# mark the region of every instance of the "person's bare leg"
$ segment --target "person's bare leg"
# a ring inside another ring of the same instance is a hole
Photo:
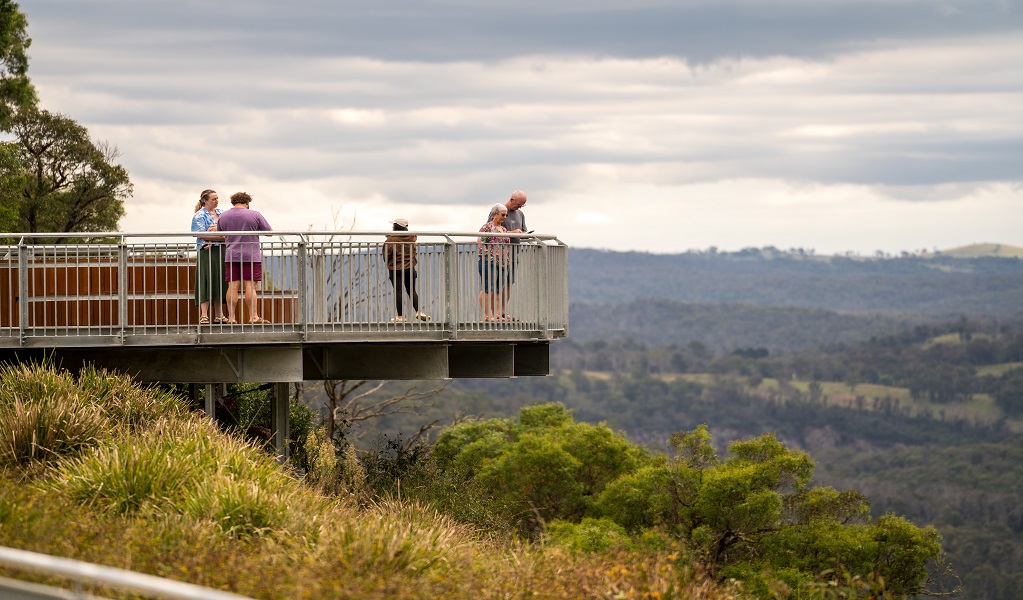
[[[487,316],[490,320],[495,321],[499,318],[498,308],[499,304],[499,292],[493,291],[488,294],[487,303]]]
[[[209,307],[210,301],[200,302],[200,318],[204,317],[208,318]]]
[[[238,291],[239,281],[230,281],[228,286],[227,295],[227,309],[229,322],[233,323],[237,322],[236,317],[236,309],[238,298]]]
[[[248,309],[249,320],[253,322],[260,320],[262,318],[257,314],[256,307],[256,293],[254,283],[253,281],[245,281],[245,299]]]

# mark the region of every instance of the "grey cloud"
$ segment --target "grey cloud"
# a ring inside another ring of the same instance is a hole
[[[676,2],[552,3],[500,3],[392,2],[262,1],[175,2],[41,0],[24,5],[30,23],[57,11],[80,32],[92,32],[96,46],[138,49],[139,41],[147,44],[146,54],[170,60],[191,56],[248,59],[253,57],[362,56],[404,61],[499,60],[522,55],[570,55],[634,57],[674,56],[699,64],[723,57],[780,55],[821,56],[898,40],[908,40],[1015,31],[1023,27],[1023,12],[1017,3],[994,0],[963,0],[937,5],[929,0],[866,2],[860,0]],[[71,36],[70,27],[60,32]]]

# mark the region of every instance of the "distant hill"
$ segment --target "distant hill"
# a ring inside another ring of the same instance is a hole
[[[931,256],[905,254],[897,257],[818,256],[811,253],[789,253],[769,248],[727,253],[709,251],[667,255],[632,252],[616,252],[588,249],[569,250],[569,294],[573,304],[619,304],[641,299],[661,299],[701,305],[747,305],[765,307],[797,307],[847,313],[892,315],[901,318],[954,318],[961,315],[1002,319],[1023,319],[1023,257],[957,257],[943,253]]]
[[[985,243],[980,243],[939,251],[936,253],[925,253],[923,256],[931,258],[939,256],[958,258],[975,258],[988,257],[1011,258],[1023,258],[1023,248],[1005,244]]]

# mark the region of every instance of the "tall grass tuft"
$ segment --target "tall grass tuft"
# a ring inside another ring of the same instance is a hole
[[[467,546],[472,537],[470,531],[433,510],[418,504],[391,500],[379,503],[359,515],[358,520],[346,520],[336,525],[324,538],[329,542],[324,544],[338,561],[348,569],[378,573],[422,572],[438,569],[444,570]]]
[[[92,365],[88,365],[78,374],[78,385],[83,394],[102,409],[112,427],[125,429],[130,432],[142,431],[158,420],[162,419],[185,416],[189,411],[188,406],[174,393],[154,387],[142,387],[127,375],[98,370]]]
[[[106,436],[106,429],[102,412],[81,393],[73,377],[67,372],[57,372],[45,364],[2,364],[0,368],[0,464],[12,464],[40,460],[48,460],[64,454],[72,454]]]
[[[183,504],[184,512],[193,518],[213,520],[226,534],[236,537],[272,534],[286,528],[288,522],[289,500],[290,494],[269,489],[254,482],[227,478],[221,478],[215,481],[208,482],[187,496]]]
[[[109,445],[99,446],[83,456],[66,461],[57,468],[56,482],[73,500],[108,511],[125,514],[136,512],[149,505],[173,505],[185,488],[193,483],[188,463],[181,460],[172,444],[141,443],[137,440],[122,438]]]
[[[149,430],[132,435],[125,432],[80,457],[67,460],[54,467],[47,487],[64,493],[77,502],[109,512],[125,514],[153,514],[170,512],[201,521],[212,522],[232,537],[278,535],[316,537],[327,501],[308,492],[300,493],[302,484],[289,476],[266,454],[251,444],[220,431],[208,420],[194,415],[184,418],[169,418],[155,421]]]

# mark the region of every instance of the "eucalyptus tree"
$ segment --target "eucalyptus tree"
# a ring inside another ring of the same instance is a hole
[[[17,201],[18,219],[15,231],[72,233],[94,231],[116,231],[124,212],[124,200],[131,196],[133,189],[127,170],[114,162],[120,155],[115,147],[105,142],[94,142],[85,127],[63,115],[43,110],[22,110],[13,119],[12,130],[17,139],[13,144],[19,161],[11,169],[21,169],[17,174],[23,184]],[[75,236],[53,238],[54,243],[67,242]],[[8,169],[3,180],[12,173]]]
[[[21,110],[32,107],[36,100],[35,92],[27,74],[28,66],[28,56],[27,51],[32,41],[27,34],[27,19],[19,9],[19,5],[11,0],[0,0],[0,130],[9,131],[13,116]]]

